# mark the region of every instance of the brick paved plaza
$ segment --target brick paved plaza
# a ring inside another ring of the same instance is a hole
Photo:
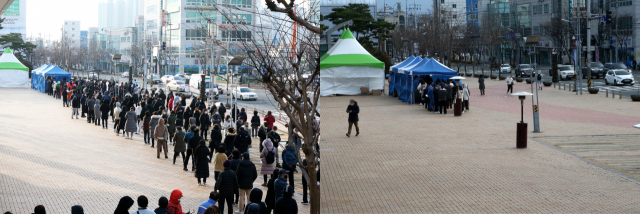
[[[507,96],[505,82],[486,79],[486,96],[479,96],[477,79],[469,77],[466,81],[471,89],[470,110],[461,117],[454,117],[451,109],[447,115],[434,114],[416,105],[409,105],[389,96],[342,96],[321,98],[323,136],[321,142],[322,157],[322,213],[516,213],[547,212],[600,213],[640,213],[640,180],[602,165],[596,164],[598,157],[616,155],[640,162],[640,130],[631,127],[640,122],[640,106],[630,101],[607,98],[602,94],[577,96],[573,93],[547,87],[540,94],[541,133],[533,133],[531,97],[525,100],[524,120],[529,123],[528,149],[515,149],[516,124],[520,119],[520,101],[515,97]],[[356,99],[360,107],[360,124],[361,136],[347,138],[347,115],[345,111],[350,99]],[[585,146],[578,151],[561,141],[575,139],[570,143],[580,143],[581,139],[592,139],[595,134],[602,142],[620,146],[610,150],[599,145]],[[530,84],[516,83],[514,91],[530,91]]]
[[[86,213],[113,213],[120,198],[127,195],[135,199],[140,195],[146,195],[149,199],[150,209],[156,209],[158,199],[162,196],[169,197],[171,190],[180,189],[184,196],[182,203],[183,211],[196,210],[200,203],[206,200],[215,183],[213,176],[213,165],[210,164],[210,176],[206,186],[198,186],[193,172],[184,172],[181,164],[172,165],[173,146],[169,146],[170,159],[156,159],[156,150],[144,144],[141,135],[135,135],[133,141],[116,136],[112,129],[106,130],[86,123],[86,119],[70,120],[71,108],[62,108],[62,101],[51,98],[45,94],[28,89],[0,89],[0,156],[0,212],[11,211],[16,214],[31,213],[36,205],[41,204],[45,206],[48,213],[69,213],[71,206],[78,204],[82,205]],[[308,213],[309,206],[300,205],[302,196],[300,178],[300,173],[295,174],[297,191],[294,196],[302,213]],[[259,174],[260,165],[257,139],[253,139],[253,146],[250,150],[252,160],[256,165]],[[263,190],[263,199],[266,194],[266,187],[262,187],[262,174],[253,185]],[[130,211],[136,210],[136,204]]]

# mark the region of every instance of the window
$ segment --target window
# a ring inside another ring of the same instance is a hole
[[[208,20],[214,22],[212,23],[216,23],[217,14],[213,12],[201,12],[203,13],[197,12],[186,12],[186,18],[185,22],[188,23],[204,23],[202,24],[208,23]]]
[[[147,9],[147,15],[152,15],[157,13],[157,6],[155,5],[151,6],[148,6]]]
[[[120,42],[126,42],[126,37],[121,37]]]
[[[172,12],[174,13],[169,13],[168,16],[169,23],[167,24],[170,24],[175,25],[180,23],[180,13],[178,12]]]
[[[458,16],[454,14],[452,17],[454,19],[458,18],[456,17]]]
[[[537,14],[542,14],[542,5],[534,5],[536,6],[532,6],[532,10],[534,15]]]
[[[67,21],[66,23],[65,21],[65,25],[68,25]]]
[[[127,37],[127,42],[131,42],[131,37]]]
[[[175,30],[170,30],[169,35],[171,40],[177,40],[181,39],[178,37],[180,36],[179,33],[180,32],[179,29],[173,29]]]
[[[445,2],[445,0],[441,0],[441,4],[444,4]]]
[[[470,20],[474,20],[478,19],[478,14],[469,14],[469,18]]]
[[[205,29],[185,29],[185,34],[186,40],[204,40],[206,36],[206,33],[202,31]]]
[[[229,17],[228,18],[232,20],[227,20],[227,17],[222,16],[222,23],[225,24],[251,24],[251,14],[232,14],[228,16]]]
[[[544,7],[544,13],[546,14],[550,13],[549,6],[549,4],[545,4]]]
[[[457,8],[457,4],[452,4],[452,8]]]
[[[478,4],[476,4],[478,3],[474,4],[474,8],[478,9],[476,8],[478,8]]]
[[[150,20],[146,22],[146,23],[147,28],[145,29],[155,29],[156,27],[156,21],[154,20]]]
[[[251,41],[251,31],[222,31],[222,40],[227,41]]]
[[[540,26],[534,26],[533,29],[533,35],[539,35],[540,33]]]

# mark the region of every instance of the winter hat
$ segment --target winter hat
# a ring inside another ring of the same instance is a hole
[[[246,152],[242,154],[244,158],[248,159],[250,157],[249,152]]]
[[[229,160],[225,160],[223,163],[223,167],[225,168],[229,168],[231,163],[230,162]]]
[[[280,169],[279,171],[279,175],[288,174],[289,172],[289,171],[284,169]]]
[[[249,204],[247,208],[247,212],[245,213],[252,214],[259,214],[260,212],[260,207],[259,205],[255,203],[250,203],[252,204]]]

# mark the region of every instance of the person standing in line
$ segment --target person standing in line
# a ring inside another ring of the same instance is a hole
[[[126,137],[125,129],[126,121],[126,115],[128,111],[128,110],[125,105],[121,105],[121,110],[119,114],[119,119],[120,119],[118,127],[118,128],[116,131],[118,137],[119,135],[120,130],[124,131],[123,132],[123,137]]]
[[[243,158],[236,171],[238,181],[239,189],[239,197],[240,197],[238,205],[240,212],[243,212],[245,207],[249,203],[245,203],[247,198],[249,200],[250,192],[253,188],[253,183],[256,179],[258,175],[257,176],[257,171],[254,163],[250,160],[250,156],[249,152],[244,152],[242,155]]]
[[[220,173],[216,182],[214,190],[219,191],[220,195],[219,203],[220,207],[220,214],[224,213],[225,201],[228,208],[228,214],[233,214],[233,196],[237,189],[239,188],[236,173],[231,170],[230,167],[231,164],[229,160],[223,162],[224,171]]]
[[[264,121],[263,126],[259,127],[259,129],[257,135],[259,137],[259,141],[260,147],[259,151],[263,151],[264,145],[264,143],[263,143],[267,137],[267,134],[270,133],[271,130],[268,127],[268,123]]]
[[[132,140],[134,134],[137,130],[137,123],[138,119],[136,114],[135,109],[132,105],[129,110],[126,114],[126,123],[125,130],[128,136],[124,138]],[[166,149],[166,144],[165,146],[165,151]]]
[[[507,94],[512,93],[513,93],[513,83],[514,85],[513,79],[511,75],[509,75],[506,79],[507,87],[508,85]]]
[[[163,196],[159,198],[158,205],[159,207],[154,210],[154,213],[157,214],[170,214],[169,210],[167,209],[168,207],[169,200],[165,197]]]
[[[116,210],[115,208],[114,214],[129,214],[128,210],[133,206],[134,202],[134,201],[131,197],[127,196],[125,196],[121,198],[118,204]]]
[[[218,109],[219,115],[220,113],[221,118],[226,118],[225,112],[226,114],[226,107],[222,104],[224,103],[220,103]]]
[[[241,154],[248,151],[249,147],[250,144],[251,146],[251,138],[249,133],[243,128],[245,127],[240,127],[238,133],[233,142],[234,146]]]
[[[155,212],[151,210],[147,209],[148,205],[148,200],[146,196],[142,195],[137,198],[137,201],[138,207],[137,211],[134,211],[130,214],[155,214]]]
[[[102,125],[100,124],[101,120],[101,110],[100,112],[101,103],[100,99],[96,99],[95,101],[94,108],[94,116],[95,120],[94,125]]]
[[[221,124],[221,123],[223,119],[219,113],[217,109],[212,111],[211,119],[212,123],[212,126],[218,125],[218,127],[222,127]],[[214,104],[213,106],[215,106]]]
[[[151,114],[148,110],[145,114],[142,125],[143,135],[144,140],[145,144],[150,144],[150,128]]]
[[[211,121],[207,111],[202,111],[202,113],[200,116],[200,136],[207,140],[207,132],[211,125]]]
[[[208,157],[209,153],[209,150],[206,145],[206,141],[205,140],[200,138],[198,145],[195,149],[194,154],[195,158],[195,162],[194,165],[196,166],[195,175],[196,179],[197,177],[198,185],[201,185],[201,178],[202,180],[202,185],[206,185],[206,181],[209,176],[209,161]]]
[[[142,118],[144,117],[143,108],[140,103],[137,103],[135,109],[136,114],[138,119],[136,122],[137,127],[136,131],[136,135],[137,133],[139,136],[140,132],[141,125],[140,123]]]
[[[292,198],[294,193],[294,189],[293,186],[289,185],[290,186],[286,186],[283,192],[283,197],[280,198],[276,201],[274,213],[279,214],[293,214],[298,213],[298,209],[296,200]]]
[[[447,92],[446,96],[447,96],[446,102],[447,100],[447,108],[451,109],[452,107],[454,97],[453,96],[454,92],[453,88],[453,84],[450,83],[448,84],[445,83],[445,88]]]
[[[46,210],[44,206],[42,205],[37,205],[34,209],[34,210],[33,214],[46,214]]]
[[[114,124],[114,128],[113,131],[116,132],[117,132],[117,127],[119,126],[120,118],[120,112],[122,111],[121,107],[121,103],[120,102],[116,102],[115,105],[115,107],[113,111]]]
[[[226,150],[224,146],[220,146],[220,147],[216,149],[216,154],[213,161],[214,167],[214,179],[216,179],[217,180],[219,175],[224,169],[223,163],[228,160],[228,156],[226,154]]]
[[[279,177],[279,169],[275,169],[272,173],[270,178],[268,182],[267,183],[267,193],[265,198],[265,202],[267,207],[267,213],[271,213],[271,212],[275,207],[276,196],[275,189],[275,182]],[[286,185],[286,180],[285,183]]]
[[[63,86],[62,90],[61,94],[62,92],[63,107],[69,107],[68,101],[67,98],[68,91],[66,86]]]
[[[184,126],[186,130],[191,130],[190,122],[190,118],[193,116],[193,112],[189,106],[187,106],[184,110],[183,112]]]
[[[257,188],[253,188],[250,193],[249,198],[249,202],[245,208],[245,213],[250,214],[248,213],[254,214],[252,213],[263,214],[267,214],[267,210],[268,210],[266,205],[265,202],[262,202],[263,191],[261,189]]]
[[[211,206],[217,205],[216,204],[219,199],[219,195],[217,192],[213,191],[211,192],[210,193],[209,198],[208,200],[201,203],[198,209],[197,214],[203,214],[207,208],[208,208]],[[216,214],[218,214],[217,212]]]
[[[183,161],[184,166],[183,170],[186,171],[188,171],[187,166],[189,161],[188,157],[190,157],[192,151],[189,150],[191,150],[188,143],[189,143],[190,138],[194,136],[194,133],[195,127],[192,127],[188,129],[190,131],[185,134],[184,140],[186,144],[186,152],[187,152],[183,159],[184,159],[184,163]]]
[[[176,111],[175,109],[176,119],[176,126],[179,126],[186,130],[187,127],[184,125],[184,121],[183,117],[184,111],[183,107],[177,107]]]
[[[241,108],[240,112],[238,116],[238,118],[242,118],[243,121],[247,121],[248,117],[247,113],[246,112],[245,108]]]
[[[199,144],[200,140],[202,139],[199,135],[199,131],[197,127],[194,127],[193,132],[193,136],[188,139],[187,143],[188,147],[187,149],[186,158],[187,162],[185,164],[185,168],[186,168],[189,157],[192,157],[192,170],[190,171],[195,171],[196,162],[195,151],[195,150]]]
[[[170,214],[186,214],[182,211],[181,202],[180,204],[182,197],[183,199],[183,195],[181,191],[177,189],[176,189],[171,192],[169,202],[167,208],[168,209]]]
[[[269,129],[273,129],[273,125],[275,122],[275,117],[273,116],[271,111],[268,111],[266,116],[262,119],[268,123],[268,127]]]
[[[275,180],[274,185],[275,201],[277,202],[283,195],[284,189],[287,185],[287,176],[289,173],[290,172],[284,169],[280,169],[278,173],[279,177]]]
[[[485,95],[485,89],[484,76],[480,76],[478,80],[480,92],[481,92],[481,95]]]
[[[250,123],[251,121],[251,137],[254,138],[258,137],[258,130],[260,126],[260,118],[258,115],[258,111],[254,111]],[[260,143],[262,143],[261,141]]]
[[[86,113],[88,112],[87,105],[87,98],[86,93],[83,93],[81,98],[80,101],[82,107],[81,107],[82,112],[81,117],[84,118],[86,117]]]
[[[355,136],[359,136],[359,128],[358,123],[359,119],[358,115],[360,110],[358,105],[356,101],[352,99],[351,98],[349,106],[347,108],[346,113],[350,114],[349,115],[348,120],[349,127],[346,136],[350,138],[352,126],[355,125],[356,132]]]
[[[273,171],[274,169],[275,171],[275,157],[279,156],[278,155],[278,151],[277,148],[274,148],[273,144],[270,139],[266,138],[261,144],[264,144],[264,147],[260,154],[261,164],[261,169],[260,171],[263,176],[264,181],[263,182],[262,186],[267,186],[267,179],[268,175],[272,175]]]
[[[225,135],[227,135],[229,129],[234,127],[234,125],[232,121],[231,116],[227,115],[224,122],[222,127],[225,132]]]
[[[173,136],[174,148],[173,164],[175,164],[177,155],[181,155],[183,162],[185,161],[186,141],[185,143],[184,138],[186,133],[182,131],[182,127],[177,127],[177,133]]]
[[[155,136],[155,128],[158,124],[158,121],[162,118],[156,110],[154,113],[153,111],[153,116],[151,116],[150,125],[150,134],[151,136]],[[152,137],[151,140],[151,147],[154,148],[155,142],[155,137]]]
[[[154,136],[157,140],[157,157],[159,160],[161,152],[164,150],[165,159],[167,159],[168,158],[167,153],[167,143],[168,133],[168,129],[165,125],[163,119],[159,119],[158,124],[155,128],[154,132]]]
[[[174,110],[172,109],[168,109],[169,112],[170,110],[170,114],[167,120],[168,124],[168,128],[169,138],[170,144],[173,145],[174,141],[173,142],[173,137],[175,133],[176,129],[176,124],[177,118]]]
[[[438,95],[439,103],[441,111],[440,113],[443,114],[447,114],[447,106],[448,108],[447,101],[447,90],[443,87],[442,86],[438,92]]]
[[[211,134],[211,140],[209,146],[210,149],[209,160],[210,158],[209,162],[211,162],[213,158],[213,154],[217,148],[219,148],[221,144],[222,138],[222,134],[220,128],[218,124],[214,124],[213,127]]]
[[[80,103],[80,99],[81,99],[78,94],[74,94],[72,97],[71,101],[72,107],[72,118],[71,116],[72,120],[74,115],[75,115],[76,119],[79,119],[79,113]]]
[[[100,109],[101,113],[102,125],[104,129],[108,129],[108,121],[110,105],[109,104],[109,100],[105,99],[101,105]]]
[[[298,164],[297,157],[297,152],[295,148],[288,144],[285,148],[282,153],[283,163],[282,168],[287,170],[289,173],[289,185],[295,186],[294,185],[294,173],[296,170],[297,162]]]

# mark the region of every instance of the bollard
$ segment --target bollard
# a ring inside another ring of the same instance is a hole
[[[612,98],[615,98],[615,90],[612,90]]]
[[[606,89],[606,94],[605,92],[607,98],[608,96],[608,89]]]
[[[619,99],[621,99],[622,98],[621,93],[620,91],[619,93]]]

